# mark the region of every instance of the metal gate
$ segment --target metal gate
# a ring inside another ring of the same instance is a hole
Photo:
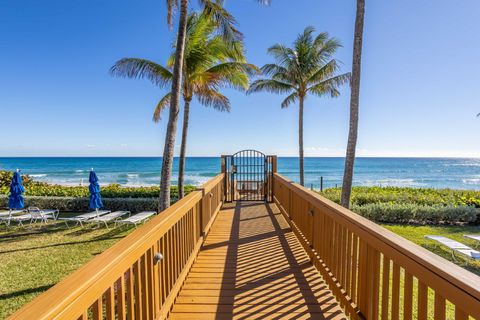
[[[230,156],[223,156],[223,169],[226,174],[225,185],[225,199],[227,202],[236,201],[272,201],[273,163],[274,156],[268,156],[256,150],[242,150]]]

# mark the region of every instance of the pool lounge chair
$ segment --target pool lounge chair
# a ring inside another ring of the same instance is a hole
[[[32,215],[32,221],[30,222],[36,222],[38,221],[46,223],[49,219],[53,220],[57,220],[59,214],[59,210],[55,209],[42,210],[37,207],[29,207],[27,211],[28,211],[28,213]]]
[[[70,222],[68,221],[75,222],[77,226],[79,223],[82,227],[83,226],[83,222],[85,222],[89,220],[90,219],[96,218],[103,215],[107,214],[111,212],[110,210],[98,210],[91,212],[72,217],[58,218],[58,220],[60,220],[64,221],[68,228],[69,227],[68,222]]]
[[[457,252],[475,260],[480,260],[480,251],[475,250],[461,243],[442,236],[435,236],[427,235],[429,236],[425,236],[425,238],[436,241],[437,242],[451,249],[452,251],[453,256],[455,257],[455,252]]]
[[[24,212],[23,210],[10,210],[8,211],[0,211],[0,218],[3,217],[9,217],[7,216],[18,214]]]
[[[464,235],[465,238],[476,240],[476,241],[480,242],[480,235]]]
[[[129,218],[123,219],[119,219],[115,221],[115,225],[118,224],[122,224],[126,225],[128,224],[132,224],[136,227],[139,224],[143,223],[149,219],[149,218],[154,215],[158,213],[154,211],[144,211],[134,215],[127,217]]]
[[[16,211],[12,211],[12,213],[5,217],[0,217],[0,222],[4,222],[7,227],[11,225],[12,222],[17,222],[18,227],[19,226],[23,225],[24,222],[31,222],[33,217],[32,214],[28,213],[27,214],[15,215],[14,212]],[[19,211],[22,212],[24,211]]]
[[[97,223],[98,227],[102,223],[104,223],[106,228],[108,229],[108,222],[111,222],[123,216],[128,214],[130,217],[130,211],[116,211],[114,212],[110,212],[110,213],[87,220],[86,222],[91,223]]]

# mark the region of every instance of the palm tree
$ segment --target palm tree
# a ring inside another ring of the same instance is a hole
[[[246,63],[242,41],[226,41],[224,37],[218,33],[220,26],[211,19],[205,11],[201,14],[191,13],[187,22],[187,27],[183,71],[182,93],[184,101],[184,113],[179,165],[179,176],[178,185],[180,198],[184,197],[184,180],[186,149],[189,122],[190,104],[194,95],[201,104],[212,107],[219,111],[230,111],[230,102],[228,98],[220,93],[219,89],[225,87],[231,87],[243,90],[247,90],[249,83],[249,75],[257,70],[254,66]],[[111,69],[111,73],[116,76],[135,78],[147,78],[160,87],[172,82],[173,75],[171,71],[175,61],[175,54],[171,55],[166,67],[145,59],[125,58],[118,61]],[[153,116],[155,122],[159,122],[161,113],[170,103],[173,92],[168,92],[158,103]]]
[[[299,136],[300,184],[304,186],[304,156],[303,125],[304,103],[308,95],[339,97],[340,93],[337,89],[349,80],[349,73],[337,75],[339,68],[339,62],[331,57],[341,45],[335,38],[329,38],[328,33],[321,33],[314,37],[314,27],[308,27],[295,39],[292,49],[278,43],[268,49],[268,53],[274,57],[276,64],[267,64],[260,69],[267,78],[254,81],[249,89],[248,93],[263,91],[288,95],[280,106],[286,109],[290,104],[298,102],[299,106],[299,123],[298,132]]]
[[[352,186],[353,176],[358,130],[359,106],[360,85],[361,65],[364,20],[365,6],[365,0],[357,0],[356,18],[355,25],[354,40],[351,87],[350,110],[350,120],[349,131],[346,155],[343,181],[341,199],[341,205],[349,209]]]
[[[170,101],[170,107],[162,161],[159,201],[159,212],[170,206],[170,190],[175,140],[179,107],[179,98],[181,94],[181,87],[183,71],[183,65],[181,62],[184,58],[188,9],[188,0],[180,0],[180,11],[175,56],[175,61],[173,69],[172,86]],[[221,26],[225,39],[238,40],[241,35],[235,28],[235,19],[227,12],[223,8],[223,0],[199,0],[209,15]],[[170,26],[172,25],[172,20],[173,12],[178,6],[178,0],[167,0],[167,19]],[[269,4],[271,0],[256,0],[261,3]]]

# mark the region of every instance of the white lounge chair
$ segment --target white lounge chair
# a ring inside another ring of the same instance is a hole
[[[24,212],[24,210],[11,210],[7,211],[4,211],[0,212],[0,224],[3,223],[5,223],[7,226],[9,223],[9,217],[14,216],[12,215],[17,215]]]
[[[4,217],[0,217],[0,222],[4,222],[8,228],[12,222],[17,222],[18,226],[20,226],[24,224],[22,223],[27,221],[31,222],[33,217],[32,214],[29,213],[20,215],[15,215],[14,212],[16,211],[12,211],[9,215]],[[24,211],[19,211],[22,212]]]
[[[57,219],[59,214],[59,210],[55,209],[42,210],[37,207],[29,207],[27,211],[32,215],[32,222],[36,222],[39,221],[45,223],[46,223],[48,219],[55,220]]]
[[[441,236],[433,236],[427,235],[429,236],[425,236],[425,238],[433,240],[451,249],[454,256],[455,251],[466,256],[473,259],[478,260],[480,259],[480,251],[475,250],[457,241]]]
[[[23,210],[11,210],[7,211],[1,211],[0,213],[0,217],[6,217],[10,215],[13,215],[18,214],[24,212]]]
[[[108,229],[108,222],[111,222],[123,216],[128,214],[130,217],[130,211],[115,211],[104,215],[96,217],[87,221],[89,223],[97,223],[98,227],[102,223],[104,223],[106,228]]]
[[[107,214],[111,212],[110,210],[97,210],[92,212],[91,212],[72,217],[58,218],[58,220],[66,221],[65,222],[68,228],[69,227],[68,222],[68,221],[75,222],[77,226],[79,223],[82,227],[84,222],[90,219],[96,218],[103,215]]]
[[[478,242],[480,242],[480,235],[464,235],[465,238],[476,240]]]
[[[145,211],[132,215],[125,219],[118,219],[115,221],[115,225],[118,224],[132,224],[136,227],[138,224],[143,223],[149,219],[149,218],[154,215],[158,213],[154,211]]]

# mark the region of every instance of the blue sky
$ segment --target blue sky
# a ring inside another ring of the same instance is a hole
[[[73,0],[0,0],[0,104],[3,138],[0,144],[0,156],[122,156],[142,156],[161,155],[167,121],[155,125],[151,120],[151,114],[159,98],[165,93],[147,81],[112,78],[107,71],[115,61],[123,57],[143,57],[163,63],[169,55],[174,34],[166,25],[165,0]],[[444,0],[404,0],[400,1],[368,0],[366,11],[359,142],[359,156],[479,156],[480,118],[474,117],[480,110],[478,94],[480,67],[480,35],[479,31],[480,1],[465,0],[460,3]],[[283,155],[297,155],[297,106],[282,111],[279,105],[284,97],[265,93],[247,96],[242,93],[225,90],[232,102],[232,113],[220,113],[193,103],[188,153],[195,156],[227,154],[243,148],[255,148],[268,153]],[[343,63],[343,72],[350,70],[355,0],[276,0],[268,7],[258,5],[254,0],[228,0],[226,6],[235,15],[246,38],[247,55],[250,61],[260,66],[272,60],[265,52],[268,47],[277,42],[288,44],[309,24],[319,31],[326,31],[341,40],[344,46],[336,55]],[[339,99],[308,98],[305,109],[305,153],[310,156],[343,156],[347,138],[349,90],[345,87]]]

